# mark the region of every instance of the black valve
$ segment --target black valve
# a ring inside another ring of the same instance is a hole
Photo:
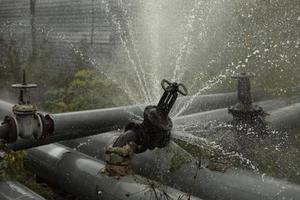
[[[122,147],[132,142],[140,147],[133,152],[138,153],[145,151],[147,149],[151,150],[157,147],[161,148],[166,146],[170,140],[171,130],[173,126],[171,119],[168,115],[176,100],[178,96],[178,93],[183,95],[187,95],[187,90],[185,86],[176,82],[172,83],[164,79],[161,83],[161,85],[164,90],[164,92],[157,106],[147,106],[144,111],[144,119],[142,123],[131,123],[127,125],[125,129],[125,133],[118,138],[113,145],[113,147]]]
[[[165,113],[165,114],[169,114],[169,113],[175,102],[178,96],[178,93],[183,94],[181,95],[186,96],[188,93],[186,88],[183,84],[174,82],[175,83],[172,83],[164,79],[163,79],[161,83],[162,88],[164,89],[164,93],[159,102],[157,106],[158,110],[159,110]]]

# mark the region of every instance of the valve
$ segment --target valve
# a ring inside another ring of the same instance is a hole
[[[26,80],[26,75],[25,70],[23,70],[22,79],[22,83],[18,84],[13,84],[11,88],[15,88],[19,90],[18,104],[14,105],[12,111],[13,109],[14,116],[6,116],[3,122],[0,127],[0,139],[6,143],[11,143],[16,142],[18,138],[27,139],[40,139],[44,137],[48,134],[47,121],[43,114],[37,112],[37,109],[35,105],[31,104],[30,100],[29,89],[35,88],[38,86],[35,84],[28,84]]]
[[[13,113],[15,114],[15,118],[17,122],[16,125],[17,123],[18,136],[24,139],[28,139],[33,138],[38,139],[42,137],[43,129],[42,124],[42,120],[38,113],[37,114],[37,109],[35,105],[31,104],[30,99],[29,90],[37,87],[37,85],[35,84],[28,84],[26,81],[26,74],[24,69],[22,75],[23,79],[21,84],[13,84],[11,88],[15,88],[19,90],[19,103],[14,106],[13,107]]]
[[[170,139],[170,132],[173,126],[173,123],[168,115],[178,96],[178,93],[183,95],[187,95],[187,89],[183,84],[173,83],[163,79],[161,85],[164,90],[164,92],[159,102],[156,106],[151,105],[146,107],[144,111],[144,119],[142,123],[130,123],[126,126],[125,130],[125,134],[121,135],[116,141],[113,146],[116,147],[121,147],[133,142],[139,146],[135,152],[136,153],[142,152],[149,148],[151,150],[157,147],[161,148],[167,145]]]

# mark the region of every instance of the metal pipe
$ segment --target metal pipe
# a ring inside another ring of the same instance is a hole
[[[238,102],[237,93],[235,92],[232,92],[228,93],[219,93],[215,94],[201,95],[197,97],[190,96],[184,97],[179,98],[176,103],[174,107],[178,110],[182,109],[182,111],[177,115],[180,116],[187,115],[200,112],[217,109],[221,108],[228,107],[237,103]],[[252,97],[253,101],[259,101],[267,98],[268,95],[261,91],[256,91],[252,93]],[[181,108],[184,107],[184,109]]]
[[[137,120],[143,116],[143,111],[145,106],[142,105],[138,106],[118,107],[116,108],[100,109],[84,111],[61,113],[57,114],[49,114],[48,117],[53,120],[54,124],[54,130],[56,135],[62,132],[66,133],[66,131],[72,130],[72,132],[80,132],[83,130],[86,132],[94,132],[98,133],[106,127],[121,128],[127,124],[129,119],[133,119]],[[192,102],[182,114],[188,114],[202,111],[224,107],[231,105],[238,100],[235,93],[224,93],[222,94],[202,95],[194,98],[190,96],[191,97],[186,97],[178,98],[178,107],[180,107],[188,101],[193,98]],[[0,102],[0,109],[5,115],[12,114],[12,109],[10,108],[14,105],[1,101]],[[104,122],[99,121],[104,117],[105,117],[109,120]]]
[[[174,124],[178,126],[182,125],[195,124],[199,124],[199,123],[204,125],[211,121],[218,120],[216,121],[229,122],[233,120],[233,116],[229,113],[227,108],[223,108],[221,109],[213,110],[205,112],[197,113],[178,117],[173,120]],[[298,101],[298,99],[292,98],[291,99],[271,100],[264,101],[255,103],[257,105],[263,107],[264,111],[269,112],[274,109],[281,108],[286,106],[292,102]]]
[[[138,106],[132,106],[130,107],[124,107],[104,109],[84,111],[55,114],[46,115],[46,118],[52,122],[53,126],[53,132],[50,137],[44,138],[40,140],[30,139],[32,140],[19,140],[15,143],[9,144],[10,148],[16,150],[25,149],[52,143],[54,142],[81,137],[98,134],[102,132],[106,132],[115,129],[122,128],[132,120],[139,120],[139,118],[143,113],[142,107]],[[209,96],[205,96],[206,99]],[[5,109],[7,106],[5,104]]]
[[[126,124],[133,120],[138,120],[137,116],[131,113],[142,113],[142,110],[136,106],[131,107],[117,108],[113,108],[98,110],[56,114],[46,115],[46,119],[51,119],[54,126],[54,129],[51,135],[45,138],[38,140],[32,139],[30,140],[20,139],[14,143],[8,145],[8,147],[14,150],[20,150],[40,146],[57,142],[65,140],[69,140],[87,136],[94,135],[105,132],[117,129],[122,127]]]
[[[0,199],[3,200],[43,200],[47,200],[42,197],[18,182],[14,181],[1,181],[0,184]]]
[[[271,125],[273,129],[281,131],[292,130],[298,130],[300,129],[300,125],[299,121],[300,117],[300,103],[296,103],[298,104],[293,104],[289,106],[281,108],[279,108],[276,110],[272,111],[268,117],[267,116],[267,120]]]
[[[55,114],[50,116],[53,121],[54,125],[54,133],[50,136],[41,140],[19,140],[16,142],[8,145],[8,147],[14,150],[28,149],[29,148],[50,144],[55,142],[74,139],[87,136],[94,135],[109,131],[114,130],[121,128],[126,124],[133,120],[137,120],[137,118],[132,118],[131,112],[137,112],[138,110],[141,112],[143,111],[136,107],[130,107],[133,109],[123,110],[118,109],[120,108],[110,109],[103,109],[101,112],[97,110],[93,112],[89,111],[76,112],[64,114],[64,113],[59,114]],[[180,117],[174,120],[174,124],[178,125],[187,123],[202,122],[202,123],[210,121],[213,119],[217,119],[225,121],[232,119],[231,115],[228,113],[227,109],[219,109],[221,110],[212,111],[190,115],[184,117]],[[275,107],[280,107],[286,104],[286,101],[282,100],[271,100],[267,101],[260,102],[257,104],[265,107],[266,111]]]
[[[122,177],[110,177],[101,173],[101,169],[105,167],[104,163],[59,144],[53,144],[28,150],[28,160],[24,165],[37,174],[37,176],[43,179],[49,183],[59,187],[71,194],[82,199],[93,200],[106,199],[104,200],[128,199],[132,200],[149,199],[188,199],[188,195],[184,193],[137,175],[130,175]],[[199,198],[191,196],[190,200],[199,200]]]
[[[300,186],[293,184],[267,176],[255,174],[251,172],[232,168],[229,169],[224,172],[212,171],[206,168],[200,168],[197,162],[193,159],[183,150],[174,143],[170,143],[166,148],[158,149],[140,154],[135,154],[131,162],[134,172],[145,177],[157,180],[174,188],[187,192],[204,199],[213,200],[251,200],[255,199],[274,200],[297,199],[300,195]],[[119,132],[111,132],[102,135],[94,136],[94,139],[86,141],[88,143],[78,143],[77,150],[99,159],[105,159],[105,150],[104,146],[111,144],[114,139],[121,133]],[[75,143],[71,144],[67,142],[69,146],[75,147]]]
[[[54,125],[54,130],[51,136],[38,140],[33,139],[29,140],[19,140],[15,143],[9,145],[10,148],[17,150],[25,149],[48,144],[60,141],[73,139],[97,134],[121,128],[131,121],[134,120],[138,120],[138,117],[142,115],[142,110],[136,106],[131,107],[113,108],[99,110],[85,111],[66,113],[54,114],[46,116],[46,118],[51,119]],[[225,121],[229,121],[233,118],[228,114],[227,109],[221,109],[216,111],[209,111],[205,113],[195,114],[184,117],[180,117],[174,120],[175,124],[181,124],[199,122],[201,121],[202,123],[210,121],[213,119],[217,119]],[[282,105],[286,105],[286,101],[282,100],[272,100],[263,102],[257,104],[263,106],[267,112],[270,106],[271,109],[275,106],[279,107]],[[131,113],[139,113],[136,115]]]
[[[175,107],[181,107],[188,103],[188,105],[186,108],[180,115],[184,115],[215,109],[226,107],[230,106],[237,102],[237,95],[234,91],[230,93],[221,93],[204,95],[179,97],[175,103]],[[95,110],[81,111],[75,112],[71,112],[49,115],[55,117],[60,117],[64,119],[70,116],[72,118],[78,120],[78,118],[90,119],[89,115],[91,112],[91,117],[94,115],[101,115],[104,109],[97,109]],[[106,110],[112,109],[116,112],[126,112],[132,113],[132,115],[142,116],[142,112],[146,105],[138,105],[134,106],[110,108]],[[0,100],[0,111],[1,117],[7,115],[12,114],[12,108],[13,104]],[[253,97],[255,101],[259,100],[263,98],[262,92],[254,92]]]
[[[43,135],[47,135],[47,137],[42,137],[42,140],[30,139],[20,139],[16,142],[9,145],[12,149],[19,150],[29,148],[42,145],[48,144],[59,141],[73,139],[80,137],[83,137],[109,131],[115,129],[122,128],[131,121],[136,120],[141,120],[141,116],[143,115],[143,106],[130,106],[128,107],[124,107],[103,109],[93,110],[74,112],[55,114],[46,115],[45,119],[42,125],[49,124],[51,125],[51,136],[47,133],[43,133]],[[5,110],[9,104],[5,104],[3,107]],[[50,123],[46,123],[46,121]]]

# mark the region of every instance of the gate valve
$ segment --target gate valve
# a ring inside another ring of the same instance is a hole
[[[183,95],[187,95],[187,90],[185,86],[176,82],[172,83],[164,79],[162,80],[161,85],[164,90],[164,92],[159,102],[156,107],[152,105],[146,107],[144,111],[144,119],[142,123],[130,123],[126,126],[124,135],[123,133],[114,143],[112,147],[122,147],[133,142],[139,147],[135,149],[135,153],[139,153],[143,152],[148,149],[152,150],[157,147],[160,148],[165,147],[168,143],[170,139],[171,131],[173,124],[171,119],[168,115],[176,100],[178,96],[178,93]]]
[[[43,114],[38,113],[35,105],[31,104],[30,100],[29,89],[35,88],[38,86],[35,84],[28,84],[26,81],[26,77],[25,70],[23,70],[22,79],[22,83],[18,84],[13,84],[11,88],[15,88],[19,90],[18,104],[14,105],[12,109],[15,116],[6,116],[3,123],[1,124],[0,131],[0,139],[6,143],[10,143],[17,142],[18,138],[27,139],[41,139],[46,133],[46,124],[45,119]]]

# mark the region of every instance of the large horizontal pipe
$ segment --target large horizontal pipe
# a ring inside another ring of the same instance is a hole
[[[122,127],[131,121],[138,120],[138,117],[131,113],[139,113],[141,116],[143,111],[139,107],[133,106],[135,107],[127,107],[122,109],[118,108],[104,109],[100,110],[65,113],[47,115],[45,119],[51,119],[53,123],[54,127],[53,133],[49,136],[40,140],[32,139],[28,140],[24,139],[20,139],[14,143],[8,145],[8,147],[14,150],[20,150],[40,146],[66,140],[69,140],[97,134],[117,129]]]
[[[289,106],[281,108],[278,109],[271,112],[267,119],[275,130],[285,131],[288,130],[299,130],[300,128],[300,103],[296,103],[298,104],[293,104]]]
[[[186,125],[193,124],[200,124],[204,125],[208,123],[209,122],[217,120],[217,121],[226,122],[232,121],[233,119],[232,115],[229,113],[227,108],[223,108],[221,109],[213,110],[205,112],[197,113],[194,114],[181,116],[174,119],[174,124],[178,126],[183,125],[188,126]],[[292,103],[300,101],[300,98],[299,100],[295,98],[291,98],[287,99],[269,100],[255,103],[255,105],[261,106],[265,112],[269,113],[273,113],[271,111],[276,109],[285,107]]]
[[[104,163],[59,144],[52,144],[45,146],[36,148],[28,151],[28,158],[26,163],[26,167],[33,171],[37,176],[71,194],[82,199],[93,200],[105,199],[106,200],[128,199],[132,200],[169,199],[186,199],[197,200],[198,198],[191,196],[189,199],[188,195],[177,190],[162,185],[158,183],[144,178],[137,175],[130,175],[118,178],[105,175],[100,172],[105,167]]]
[[[3,200],[47,200],[42,197],[18,182],[14,181],[0,181],[0,199]]]
[[[132,165],[134,172],[143,176],[160,181],[185,192],[190,192],[194,195],[207,200],[250,200],[257,199],[272,200],[270,199],[283,200],[287,199],[296,200],[300,195],[300,187],[296,185],[284,181],[261,175],[256,174],[246,171],[235,169],[229,169],[224,172],[212,171],[206,168],[199,168],[197,162],[190,157],[185,151],[172,142],[170,145],[162,149],[157,149],[140,154],[135,154],[132,160]],[[96,136],[91,140],[85,141],[88,143],[79,143],[77,150],[99,159],[104,159],[105,155],[105,151],[103,147],[111,143],[121,132],[111,132]],[[75,147],[74,142],[72,146],[68,141],[70,146]]]
[[[130,121],[135,120],[140,120],[143,115],[143,110],[145,106],[141,105],[142,106],[132,106],[112,108],[91,110],[84,111],[72,112],[53,114],[49,114],[47,117],[48,119],[53,121],[54,129],[53,135],[58,135],[62,134],[65,135],[69,132],[75,134],[84,132],[87,135],[82,135],[84,136],[96,134],[104,131],[104,132],[115,129],[122,128]],[[237,101],[236,95],[233,93],[225,93],[223,94],[204,95],[196,97],[184,97],[178,99],[178,107],[182,107],[181,105],[186,103],[192,98],[193,100],[187,108],[189,111],[186,110],[185,109],[184,114],[188,114],[190,112],[194,113],[206,110],[218,108],[231,105]],[[3,101],[0,101],[0,110],[3,115],[12,115],[12,104],[7,103]]]
[[[93,113],[95,116],[89,122],[89,119],[80,118],[82,112],[75,112],[72,114],[63,115],[65,114],[57,114],[50,116],[54,121],[54,126],[57,126],[54,131],[53,135],[47,138],[40,140],[20,140],[15,143],[7,145],[14,150],[20,150],[48,144],[60,141],[69,140],[87,136],[99,134],[105,132],[122,128],[121,124],[125,124],[131,121],[137,119],[132,119],[128,113],[124,111],[118,114],[118,109],[104,109],[101,115],[97,112]],[[231,115],[228,113],[227,109],[220,109],[218,110],[195,114],[179,117],[174,120],[174,124],[177,125],[189,123],[202,123],[214,120],[228,121],[232,119]],[[282,107],[288,103],[284,100],[270,100],[268,101],[258,102],[258,105],[263,106],[266,111],[268,111],[275,107]],[[63,122],[67,122],[66,127]],[[89,112],[88,110],[83,112]],[[116,125],[113,123],[119,123]]]
[[[38,141],[34,139],[29,140],[25,140],[19,139],[16,143],[10,144],[10,148],[17,150],[25,149],[48,144],[59,141],[66,140],[74,139],[79,137],[83,137],[97,134],[120,128],[122,128],[131,121],[138,120],[142,120],[141,116],[143,115],[143,106],[131,106],[127,107],[123,107],[103,109],[74,112],[54,114],[47,115],[45,119],[50,122],[51,130],[51,136]],[[224,95],[217,94],[217,99],[220,99],[227,95]],[[3,104],[3,109],[6,110],[9,104]],[[208,94],[203,98],[208,100]],[[210,98],[216,99],[214,97],[214,95],[210,95]],[[7,133],[7,129],[4,129],[3,133]],[[1,110],[1,104],[0,107]]]
[[[41,140],[30,139],[32,140],[19,140],[15,143],[9,145],[10,148],[17,150],[25,149],[48,144],[60,141],[74,139],[97,134],[121,128],[131,121],[138,120],[142,114],[142,110],[136,106],[131,107],[115,108],[97,110],[76,112],[55,114],[48,115],[46,118],[51,119],[54,125],[54,131],[51,136],[50,136]],[[203,122],[218,118],[224,121],[228,121],[232,119],[231,115],[228,114],[227,109],[221,109],[217,111],[209,111],[205,113],[195,114],[180,117],[175,120],[175,124],[185,124],[186,122],[193,123]],[[281,100],[270,100],[268,101],[261,102],[257,104],[261,106],[267,111],[268,111],[274,107],[280,107],[287,104],[287,101]]]
[[[55,128],[57,132],[64,131],[64,129],[70,130],[72,127],[73,131],[85,129],[91,129],[95,130],[98,126],[96,125],[100,122],[96,119],[101,119],[105,114],[109,118],[110,116],[119,115],[120,119],[116,118],[115,123],[114,123],[116,127],[120,126],[124,126],[123,117],[130,118],[137,118],[142,117],[144,106],[145,105],[131,106],[113,108],[103,109],[99,109],[83,111],[54,114],[48,115],[56,122]],[[219,94],[214,94],[182,97],[178,99],[174,106],[178,108],[187,107],[178,115],[183,115],[195,113],[225,107],[231,106],[237,102],[237,97],[236,93],[217,93]],[[0,101],[0,114],[5,115],[12,114],[12,109],[10,109],[14,105],[7,102]],[[254,100],[259,100],[263,98],[262,92],[256,92],[254,95]]]
[[[129,106],[131,107],[126,107],[110,108],[97,110],[83,111],[67,113],[51,114],[47,115],[53,120],[54,126],[54,134],[64,134],[67,132],[71,132],[72,134],[77,133],[81,134],[83,131],[87,134],[93,134],[105,131],[106,130],[114,130],[122,127],[131,121],[140,120],[142,115],[143,115],[143,111],[141,107],[135,106]]]

